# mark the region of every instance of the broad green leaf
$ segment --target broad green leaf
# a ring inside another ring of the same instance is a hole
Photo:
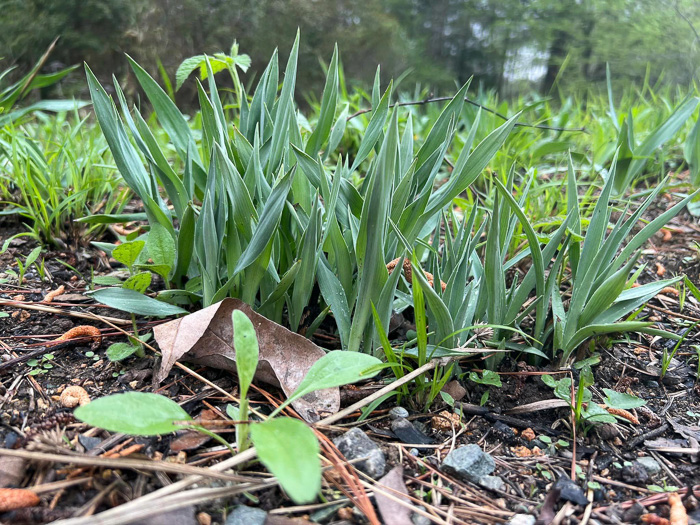
[[[182,429],[183,425],[175,425],[173,422],[191,420],[190,416],[175,402],[163,396],[157,394],[136,392],[129,392],[100,398],[76,409],[73,415],[79,420],[90,425],[110,431],[140,436],[153,436],[166,434]]]
[[[127,343],[114,343],[107,349],[106,354],[108,358],[111,362],[116,362],[121,361],[127,358],[139,350],[137,347],[131,344]]]
[[[205,55],[197,55],[185,59],[178,67],[176,74],[176,91],[178,91],[193,71],[197,69],[205,60]]]
[[[105,288],[96,291],[91,294],[94,299],[99,302],[126,312],[142,315],[151,316],[167,316],[188,313],[187,311],[179,307],[165,303],[141,294],[133,290],[122,288]]]
[[[150,286],[152,279],[152,274],[149,272],[141,272],[133,275],[126,280],[122,285],[123,288],[130,289],[142,294],[146,292],[147,288]]]
[[[234,332],[233,341],[235,352],[236,368],[239,381],[240,395],[241,398],[246,398],[248,390],[256,371],[258,364],[259,350],[256,332],[252,322],[241,310],[234,310],[232,314],[232,319]]]
[[[380,360],[370,355],[338,350],[328,353],[316,361],[309,370],[306,375],[293,394],[279,407],[272,413],[271,417],[278,413],[291,402],[313,391],[345,385],[373,377],[378,371],[368,372],[371,367],[381,364]]]
[[[603,390],[606,395],[604,401],[606,405],[612,408],[625,409],[631,409],[640,407],[646,405],[647,402],[635,396],[625,393],[618,392],[611,389],[603,388]]]
[[[130,268],[133,266],[145,245],[144,241],[139,240],[137,241],[128,242],[118,245],[112,252],[112,258]]]
[[[164,265],[172,268],[175,263],[176,252],[174,239],[167,229],[159,224],[153,224],[148,235],[146,245],[150,259],[157,265]]]
[[[158,264],[137,264],[134,268],[141,270],[146,270],[159,275],[166,281],[171,269],[170,265]]]
[[[317,439],[312,430],[302,421],[285,417],[281,417],[251,425],[250,429],[252,438],[258,457],[265,467],[279,480],[280,484],[287,494],[298,504],[310,503],[315,499],[321,488],[321,466],[319,457],[320,449]]]

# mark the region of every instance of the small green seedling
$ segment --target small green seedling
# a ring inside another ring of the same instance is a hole
[[[17,258],[16,259],[17,266],[19,271],[17,275],[18,285],[19,283],[20,287],[24,280],[24,276],[26,272],[36,261],[41,251],[41,246],[38,246],[31,251],[23,263],[22,263],[21,259]]]
[[[567,402],[573,411],[575,424],[580,427],[584,436],[596,424],[617,422],[617,418],[592,400],[592,394],[589,387],[595,383],[591,367],[600,361],[599,356],[594,356],[573,365],[580,369],[578,383],[574,390],[574,399],[572,404],[572,380],[568,377],[556,380],[550,375],[542,375],[542,382],[554,389],[555,396]],[[637,408],[647,403],[635,396],[608,389],[603,389],[606,395],[603,401],[609,408],[626,409]]]
[[[93,279],[94,284],[117,285],[110,288],[99,289],[91,294],[97,301],[131,313],[133,333],[128,343],[122,342],[112,344],[107,351],[107,357],[113,362],[124,360],[132,355],[144,357],[143,343],[147,341],[151,334],[139,335],[135,314],[146,315],[172,315],[187,312],[181,308],[160,301],[144,295],[152,282],[153,274],[160,275],[169,289],[169,276],[174,265],[175,255],[175,247],[174,240],[166,229],[158,224],[153,224],[146,240],[135,239],[121,244],[113,248],[111,254],[114,259],[126,266],[129,272],[129,278],[122,282],[98,277]],[[147,262],[146,253],[151,262]]]
[[[498,388],[502,388],[502,384],[499,374],[491,370],[484,370],[481,377],[477,373],[473,371],[469,373],[469,378],[472,382],[483,385],[494,386]],[[489,399],[490,389],[487,389],[482,396],[480,402],[480,406],[484,406]]]
[[[31,359],[26,363],[32,369],[29,373],[29,375],[41,375],[46,373],[53,368],[52,362],[54,358],[54,354],[47,353],[42,356],[41,359]]]
[[[304,421],[287,417],[276,417],[289,403],[314,391],[349,384],[374,376],[379,370],[380,360],[370,355],[340,351],[331,351],[314,363],[295,392],[263,422],[248,422],[248,408],[247,393],[258,365],[258,342],[253,324],[243,312],[235,311],[232,317],[241,402],[239,407],[228,406],[227,413],[237,421],[237,440],[240,452],[247,447],[250,439],[260,460],[278,480],[291,499],[299,504],[313,501],[321,487],[320,446],[313,431]],[[88,424],[111,431],[144,436],[162,435],[186,428],[197,430],[223,442],[230,448],[228,443],[205,428],[189,422],[193,419],[175,402],[158,394],[130,392],[100,398],[75,410],[75,417]]]

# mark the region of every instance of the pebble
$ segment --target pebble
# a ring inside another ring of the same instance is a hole
[[[536,517],[526,514],[514,514],[511,518],[507,523],[507,525],[535,525],[536,521]]]
[[[429,444],[433,443],[433,439],[428,436],[415,425],[405,418],[400,417],[392,420],[391,423],[391,429],[394,433],[403,443],[414,444]]]
[[[492,490],[503,491],[505,486],[503,479],[498,476],[487,475],[480,478],[478,484],[483,487],[487,489]]]
[[[589,502],[582,488],[568,477],[566,476],[561,476],[554,485],[554,488],[560,489],[560,495],[558,499],[568,501],[577,505],[586,506]]]
[[[417,448],[411,448],[409,452],[412,456],[417,457],[419,456],[420,452]]]
[[[621,476],[624,482],[634,484],[639,484],[644,483],[649,480],[649,475],[647,471],[643,465],[636,461],[634,461],[629,465],[623,468],[621,472]]]
[[[441,471],[454,475],[459,478],[476,483],[484,476],[490,475],[495,469],[495,462],[491,456],[487,454],[476,444],[471,444],[457,448],[449,453],[440,467]]]
[[[226,520],[225,525],[264,525],[267,518],[267,513],[263,510],[259,508],[244,506],[246,505],[238,505],[231,513]]]
[[[661,467],[659,463],[655,459],[651,457],[641,457],[636,459],[634,463],[640,464],[651,477],[657,474],[661,471]]]
[[[363,431],[358,428],[354,428],[332,441],[345,457],[351,461],[361,458],[367,458],[354,464],[355,467],[374,479],[380,478],[384,473],[386,465],[386,459],[384,454],[381,450]]]
[[[392,408],[389,412],[389,416],[391,419],[406,418],[410,415],[409,414],[408,410],[402,407],[398,406]]]

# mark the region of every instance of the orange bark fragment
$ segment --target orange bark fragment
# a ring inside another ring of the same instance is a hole
[[[0,491],[0,513],[2,513],[23,508],[35,506],[39,504],[40,500],[39,496],[31,490],[26,489],[6,488],[2,488]]]
[[[669,493],[668,498],[668,502],[670,506],[670,514],[669,519],[670,525],[688,525],[688,516],[684,505],[679,494],[677,493]]]
[[[63,294],[65,290],[65,286],[61,284],[56,290],[50,291],[46,294],[43,301],[41,302],[48,303],[49,303],[53,301],[53,299]]]
[[[63,407],[68,408],[73,408],[79,405],[82,406],[90,402],[90,398],[85,389],[79,386],[73,385],[68,387],[61,393],[60,400]]]
[[[58,341],[64,341],[84,337],[91,337],[96,344],[100,343],[102,339],[101,333],[99,329],[93,326],[83,325],[72,328],[69,330],[55,340]]]

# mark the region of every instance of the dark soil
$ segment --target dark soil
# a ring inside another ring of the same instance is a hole
[[[408,419],[435,444],[424,447],[404,446],[391,431],[387,413],[392,401],[384,403],[360,425],[352,416],[326,432],[334,438],[346,427],[359,426],[384,448],[389,468],[402,463],[410,495],[422,494],[425,507],[454,504],[454,523],[502,523],[513,513],[527,513],[544,518],[563,509],[566,501],[551,494],[554,480],[573,475],[584,490],[591,489],[593,517],[599,523],[638,523],[641,512],[635,501],[647,502],[647,511],[667,515],[664,496],[654,500],[655,491],[694,488],[699,498],[700,472],[698,446],[700,439],[700,389],[698,385],[698,333],[693,324],[700,316],[700,303],[688,292],[679,316],[680,296],[658,295],[640,315],[671,331],[693,330],[680,346],[669,373],[662,381],[658,372],[663,351],[673,349],[676,342],[639,335],[597,340],[596,349],[602,360],[595,368],[594,399],[601,400],[604,388],[633,394],[647,401],[646,408],[633,410],[640,422],[597,425],[574,436],[568,407],[513,413],[513,409],[539,401],[555,399],[552,389],[544,384],[539,373],[548,371],[520,361],[504,360],[500,366],[502,389],[460,380],[467,393],[456,406],[462,406],[464,427],[441,429],[439,413],[448,408],[439,396],[428,413],[416,409]],[[178,450],[180,436],[134,439],[90,428],[74,420],[58,398],[67,385],[80,385],[93,399],[122,391],[157,391],[179,402],[194,418],[211,409],[226,414],[227,397],[177,368],[155,390],[150,378],[158,357],[132,358],[122,364],[110,363],[103,353],[112,342],[125,341],[123,334],[97,321],[2,305],[0,307],[0,350],[0,445],[6,449],[67,454],[69,450],[93,457],[120,446],[143,445],[128,457],[158,459],[201,466],[212,465],[228,453],[212,441],[202,441],[186,452]],[[38,507],[0,514],[0,523],[45,523],[74,516],[95,514],[168,485],[181,477],[177,474],[125,468],[83,468],[63,463],[21,460],[0,454],[0,487],[35,487],[83,476],[85,482],[41,493]],[[47,292],[64,285],[64,301],[55,305],[63,312],[89,312],[124,319],[127,315],[77,298],[86,290],[91,270],[100,275],[111,271],[108,260],[95,251],[43,253],[52,282],[42,282],[35,269],[29,270],[21,287],[8,277],[7,269],[16,268],[15,257],[24,257],[35,245],[21,239],[0,257],[0,300],[40,303]],[[662,232],[645,247],[643,257],[647,265],[639,281],[646,282],[683,273],[700,285],[700,229],[695,218],[684,212],[669,224],[665,238]],[[496,474],[506,482],[502,491],[492,491],[437,474],[435,470],[450,449],[475,442],[496,459]],[[239,504],[258,506],[268,511],[294,506],[279,488],[270,488],[248,496],[233,496],[198,506],[196,522],[193,508],[178,511],[183,523],[224,523],[231,508]],[[50,347],[49,342],[75,326],[88,324],[102,329],[103,339],[97,349],[88,338]],[[325,523],[367,523],[360,513],[344,511],[351,503],[341,503],[321,521]],[[195,371],[227,392],[235,392],[235,380],[229,373],[202,368]],[[631,462],[642,455],[656,458],[662,469],[652,476],[634,469]],[[349,405],[382,385],[371,384],[343,389],[344,402]],[[571,513],[559,523],[579,523],[585,509],[569,503]],[[323,495],[330,501],[344,497],[327,477]],[[0,221],[0,242],[18,230],[18,225]],[[316,341],[322,346],[334,347],[333,334],[321,332]],[[460,364],[463,372],[483,367],[478,359]],[[261,394],[253,394],[254,403],[264,411],[269,404]],[[486,510],[483,520],[469,517],[474,506]],[[313,507],[287,516],[308,516],[323,506]],[[693,496],[683,496],[693,520]],[[283,394],[265,385],[259,385],[280,399]],[[267,522],[283,523],[280,511]],[[40,363],[26,360],[21,359],[29,353]],[[54,359],[41,361],[43,354],[52,354]],[[262,473],[262,467],[254,465],[248,468]],[[450,490],[430,491],[430,485]],[[479,406],[488,388],[488,401]],[[674,446],[674,452],[656,451]],[[76,269],[70,271],[59,259]],[[533,430],[534,440],[525,437]]]

